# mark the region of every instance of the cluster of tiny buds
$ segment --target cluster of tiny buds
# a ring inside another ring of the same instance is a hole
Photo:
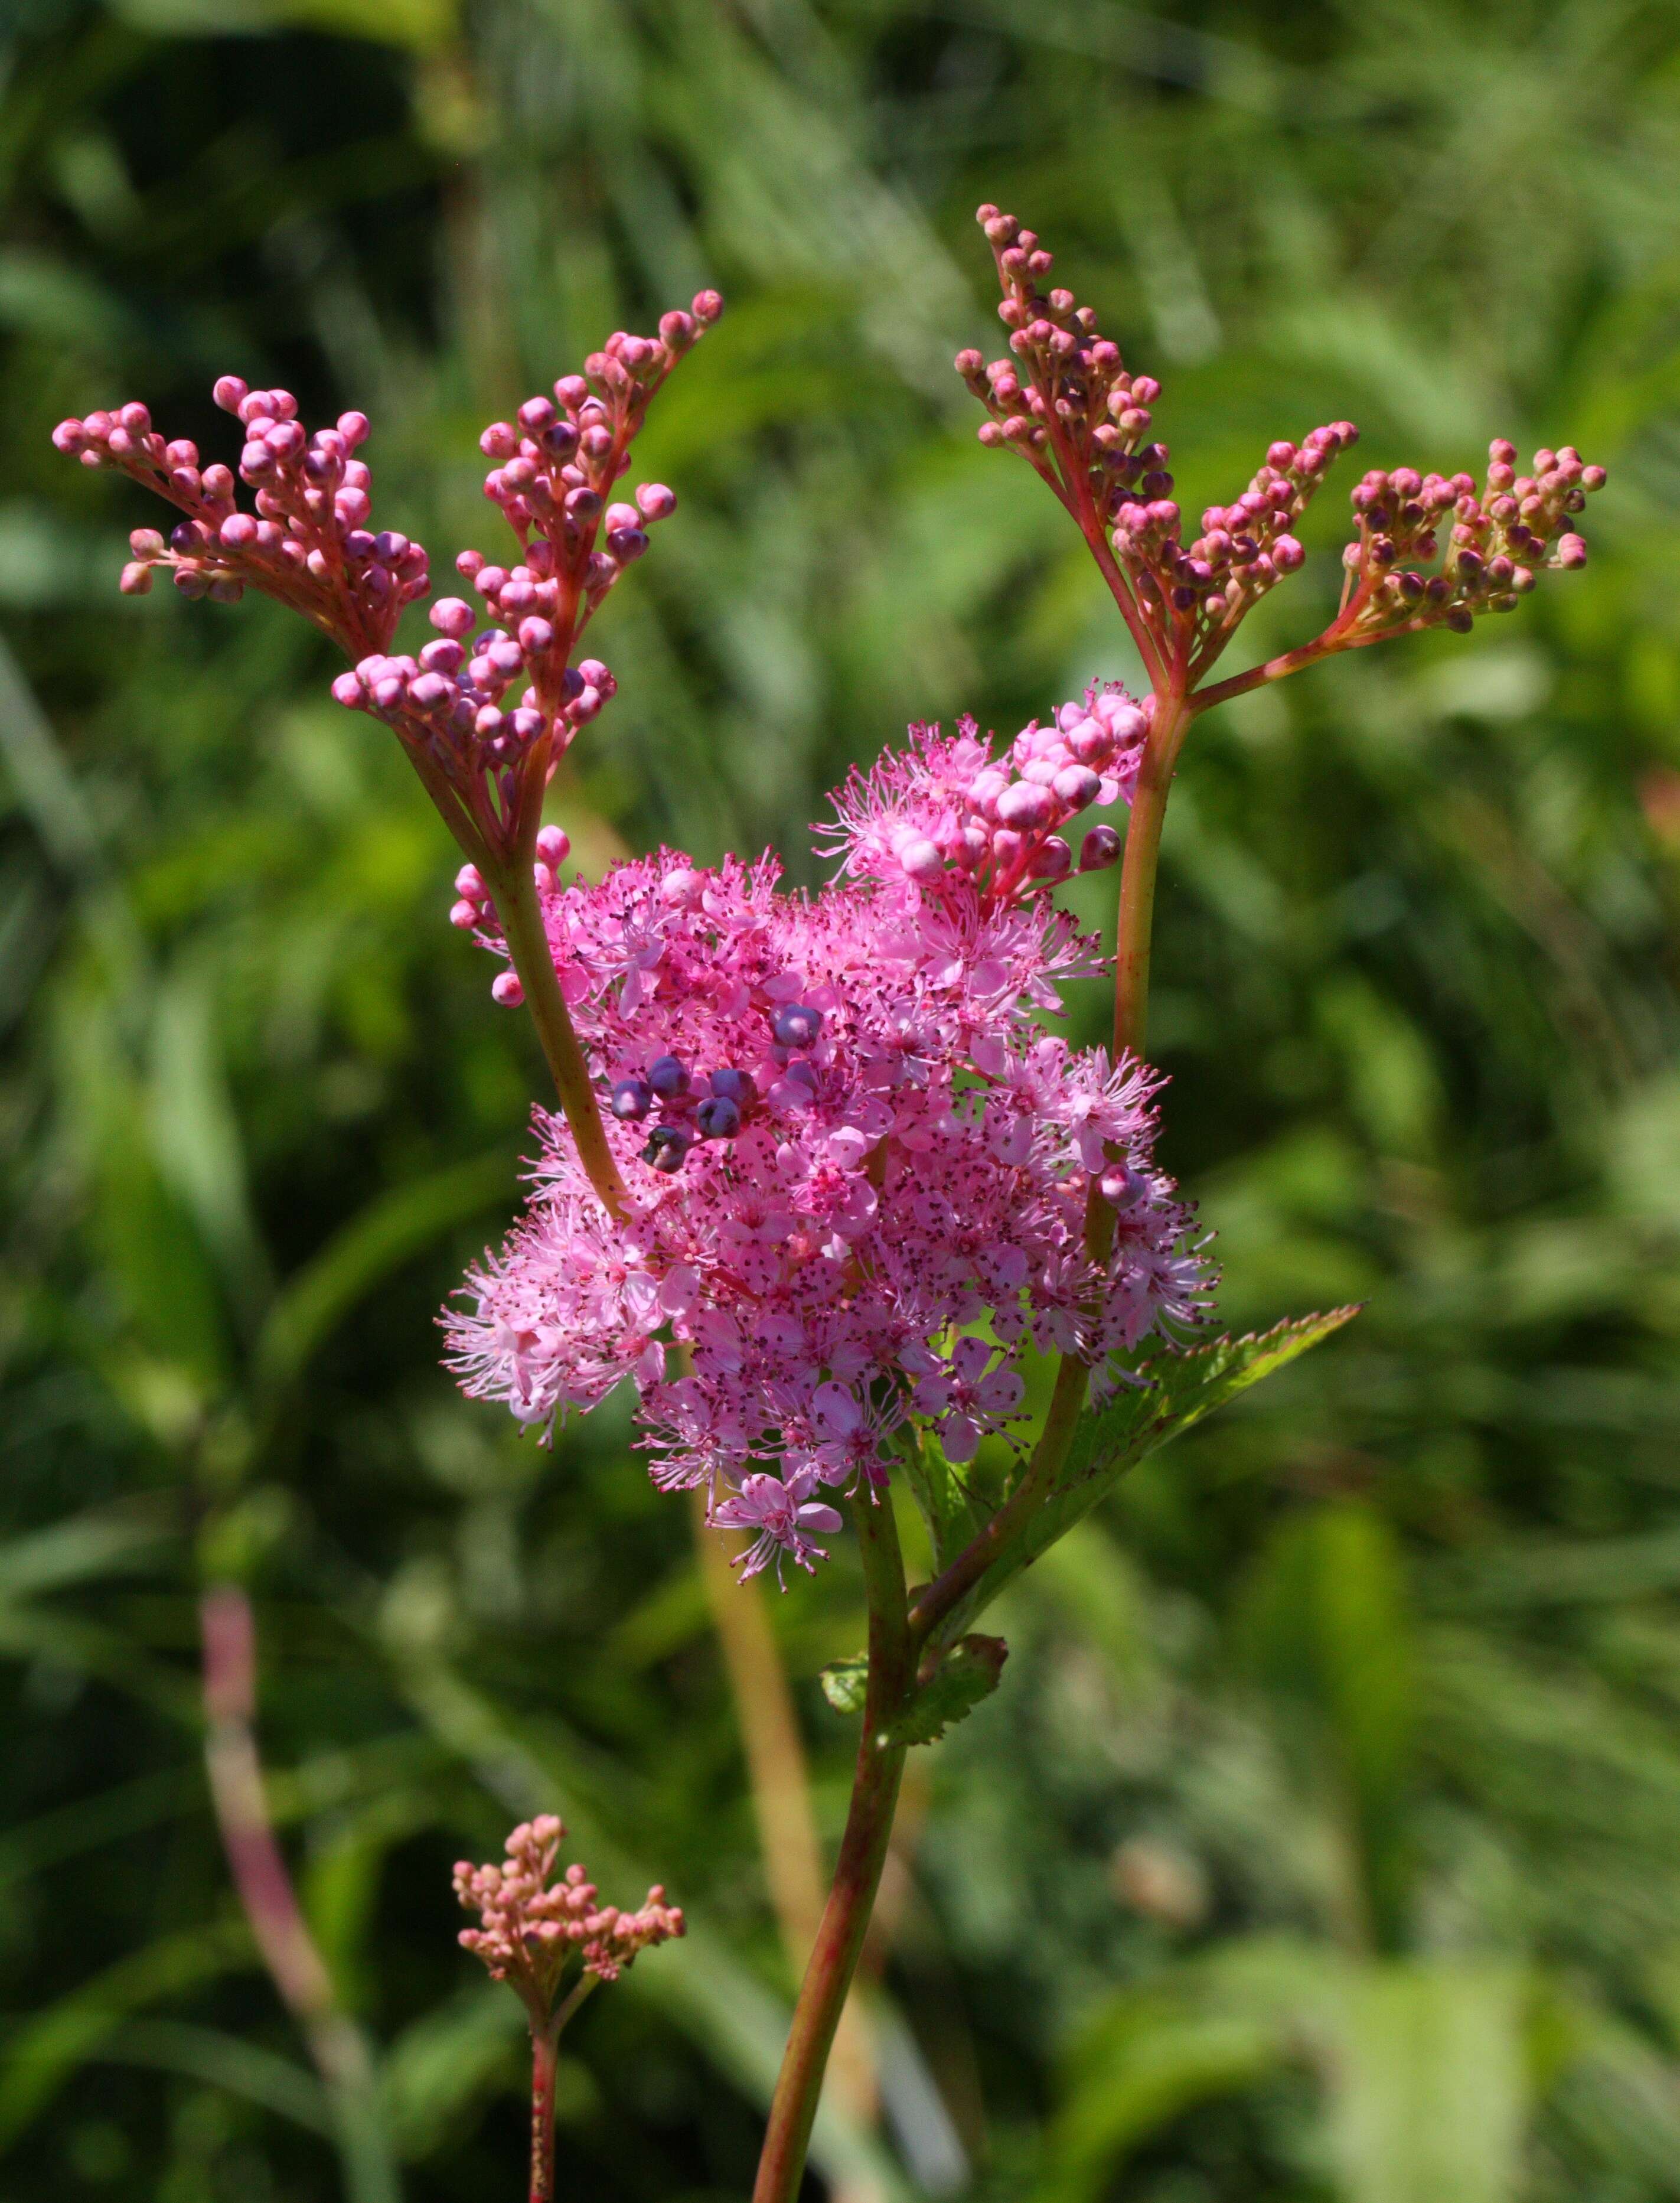
[[[1502,438],[1491,443],[1485,487],[1464,472],[1448,478],[1406,467],[1368,472],[1351,496],[1359,535],[1343,552],[1350,593],[1357,585],[1365,599],[1358,624],[1376,629],[1431,615],[1453,631],[1467,632],[1479,612],[1511,611],[1536,586],[1539,566],[1573,571],[1586,564],[1587,545],[1567,524],[1607,479],[1604,467],[1585,464],[1573,447],[1536,452],[1532,474],[1518,475],[1516,446]],[[1441,571],[1427,576],[1407,562],[1434,560],[1439,548],[1439,530],[1451,516],[1450,543]]]
[[[224,375],[213,387],[216,404],[239,419],[246,436],[238,475],[254,493],[255,514],[238,509],[233,472],[222,464],[201,464],[197,446],[186,439],[165,442],[139,402],[60,423],[52,438],[57,448],[91,466],[113,465],[180,507],[187,516],[167,538],[155,529],[136,529],[120,585],[126,594],[145,594],[156,569],[170,570],[182,595],[233,603],[250,585],[292,604],[352,650],[387,639],[404,605],[426,594],[429,585],[424,547],[394,531],[369,533],[370,471],[354,454],[369,432],[363,415],[347,411],[333,428],[306,434],[294,395],[282,389],[252,390],[238,376]]]
[[[1312,429],[1299,446],[1284,439],[1274,443],[1246,490],[1229,506],[1211,506],[1201,513],[1201,535],[1184,546],[1179,509],[1170,498],[1171,476],[1163,475],[1145,482],[1142,493],[1117,493],[1112,540],[1117,555],[1135,576],[1139,594],[1147,604],[1164,597],[1173,614],[1188,617],[1210,631],[1232,629],[1270,588],[1305,564],[1305,549],[1293,531],[1335,458],[1359,440],[1355,425],[1345,420]]]
[[[608,1107],[619,1122],[640,1124],[654,1118],[640,1160],[664,1175],[678,1174],[698,1141],[735,1139],[759,1106],[759,1087],[752,1073],[726,1066],[705,1074],[692,1069],[674,1054],[665,1053],[647,1064],[644,1072],[619,1079],[611,1087]],[[814,1100],[818,1088],[816,1072],[799,1058],[816,1042],[823,1023],[822,1011],[807,1003],[792,1002],[779,1006],[770,1015],[770,1056],[787,1084],[805,1088]]]
[[[583,551],[587,568],[581,578],[592,596],[603,594],[622,568],[646,549],[645,523],[667,516],[675,504],[670,491],[657,484],[638,493],[635,505],[607,505],[612,487],[629,465],[628,446],[639,428],[648,400],[676,363],[722,315],[722,301],[715,291],[697,293],[690,311],[675,310],[662,316],[657,338],[618,332],[586,360],[584,374],[563,376],[553,384],[553,397],[535,395],[519,408],[516,421],[491,423],[480,438],[480,449],[493,463],[484,483],[485,495],[501,509],[522,540],[536,532],[564,554]],[[606,548],[593,550],[598,528],[604,523]]]
[[[960,352],[955,364],[988,416],[977,432],[983,445],[1020,450],[1088,530],[1102,526],[1150,628],[1171,630],[1196,673],[1210,664],[1255,601],[1306,560],[1295,527],[1334,460],[1358,440],[1358,429],[1346,420],[1314,428],[1299,443],[1278,440],[1241,498],[1202,512],[1200,535],[1187,545],[1165,443],[1147,440],[1160,385],[1126,371],[1117,346],[1098,333],[1094,315],[1064,288],[1043,289],[1052,260],[1033,233],[989,204],[977,212],[997,263],[1011,356],[987,363],[978,350]],[[1585,563],[1585,544],[1566,524],[1606,475],[1571,449],[1538,452],[1530,475],[1518,476],[1514,446],[1496,441],[1484,490],[1469,475],[1422,475],[1409,467],[1368,474],[1353,494],[1359,537],[1343,554],[1349,577],[1336,632],[1346,643],[1411,626],[1438,623],[1464,632],[1481,611],[1510,610],[1535,583],[1538,564],[1569,570]],[[1428,576],[1406,563],[1435,558],[1439,529],[1450,514],[1455,523],[1442,571]]]
[[[444,599],[431,607],[430,620],[440,634],[416,657],[371,654],[333,682],[333,694],[340,704],[402,725],[410,735],[421,727],[433,738],[433,747],[493,769],[516,765],[540,735],[557,735],[557,758],[616,691],[616,682],[605,664],[592,659],[557,669],[543,662],[555,639],[548,621],[535,617],[523,621],[515,634],[496,626],[474,635],[475,613],[463,599]],[[514,709],[503,709],[507,691],[523,676],[528,682]]]
[[[492,1979],[507,1982],[521,1996],[539,2028],[552,2016],[558,1994],[582,1973],[612,1982],[644,1948],[683,1935],[686,1925],[681,1910],[667,1905],[663,1887],[651,1887],[643,1908],[633,1914],[601,1903],[581,1864],[570,1864],[557,1882],[551,1880],[565,1826],[556,1815],[545,1815],[516,1827],[507,1840],[504,1862],[478,1866],[463,1860],[454,1866],[454,1887],[463,1907],[480,1915],[481,1926],[461,1931],[459,1942],[484,1962]]]
[[[1235,505],[1204,513],[1202,537],[1186,547],[1165,443],[1147,440],[1160,387],[1152,376],[1128,374],[1118,346],[1099,333],[1094,315],[1065,289],[1040,290],[1052,258],[1015,218],[988,204],[977,216],[993,248],[1004,293],[999,308],[1014,357],[991,362],[972,349],[958,355],[957,368],[989,414],[978,433],[983,445],[1017,448],[1076,506],[1088,498],[1093,518],[1112,529],[1112,546],[1144,604],[1208,630],[1231,628],[1260,595],[1302,563],[1304,552],[1290,531],[1333,458],[1358,435],[1351,422],[1317,428],[1300,446],[1274,444],[1265,465]]]

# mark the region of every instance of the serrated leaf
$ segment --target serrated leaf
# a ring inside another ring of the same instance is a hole
[[[830,1664],[822,1671],[819,1680],[826,1700],[838,1714],[849,1715],[861,1712],[865,1701],[869,1664],[867,1653],[861,1653]]]
[[[998,1687],[1009,1648],[1001,1638],[970,1634],[958,1642],[931,1678],[918,1689],[885,1733],[889,1743],[915,1745],[935,1742],[949,1727],[963,1720]]]
[[[1139,1372],[1146,1382],[1123,1389],[1100,1408],[1083,1413],[1057,1484],[1025,1526],[949,1619],[946,1629],[959,1628],[979,1614],[1010,1581],[1091,1510],[1131,1468],[1244,1390],[1282,1367],[1346,1325],[1359,1310],[1356,1305],[1282,1322],[1265,1332],[1219,1339],[1206,1346],[1158,1357]]]

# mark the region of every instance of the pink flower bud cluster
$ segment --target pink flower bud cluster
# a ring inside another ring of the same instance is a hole
[[[909,753],[839,793],[834,836],[848,876],[810,897],[780,892],[774,859],[704,870],[667,850],[542,895],[554,966],[606,1107],[605,1133],[631,1198],[628,1223],[615,1223],[589,1186],[565,1122],[542,1116],[537,1191],[506,1247],[475,1272],[446,1324],[453,1366],[470,1395],[503,1399],[522,1422],[545,1428],[631,1379],[657,1485],[705,1486],[719,1524],[757,1530],[745,1574],[787,1557],[809,1568],[839,1519],[817,1487],[868,1497],[888,1475],[896,1432],[920,1420],[958,1463],[1019,1424],[1024,1343],[1087,1357],[1102,1390],[1121,1352],[1203,1320],[1211,1276],[1171,1181],[1152,1166],[1154,1074],[1043,1033],[1064,981],[1104,969],[1098,949],[1046,895],[1024,900],[954,864],[925,881],[892,856],[889,820],[941,817],[952,773],[982,770],[981,744],[917,728]],[[1085,1239],[1087,1192],[1094,1179],[1116,1211],[1111,1247],[1094,1256]]]
[[[948,877],[971,880],[983,901],[1005,901],[1056,883],[1076,869],[1072,847],[1061,830],[1087,808],[1130,801],[1148,732],[1152,706],[1134,702],[1117,682],[1088,688],[1083,700],[1061,706],[1046,726],[1034,721],[998,759],[970,718],[959,719],[957,736],[942,740],[936,726],[916,729],[910,754],[884,758],[868,776],[856,771],[836,796],[837,824],[826,830],[825,853],[842,853],[853,877],[907,877],[930,889]],[[1099,825],[1085,836],[1078,870],[1105,869],[1119,859],[1123,842],[1113,828]]]
[[[563,1994],[586,1973],[606,1983],[615,1981],[642,1950],[685,1934],[682,1911],[667,1905],[663,1887],[652,1887],[641,1910],[629,1914],[604,1905],[581,1864],[571,1863],[557,1881],[552,1878],[565,1826],[557,1816],[545,1815],[515,1828],[506,1841],[504,1862],[477,1866],[463,1860],[454,1869],[454,1888],[463,1907],[480,1916],[480,1927],[462,1930],[458,1941],[483,1961],[493,1980],[507,1982],[522,1998],[537,2030],[545,2026]]]
[[[976,349],[959,353],[955,365],[988,415],[977,434],[987,446],[1018,450],[1080,523],[1161,691],[1193,692],[1258,599],[1306,562],[1296,527],[1334,460],[1359,439],[1355,425],[1344,420],[1312,429],[1300,443],[1277,440],[1241,497],[1202,511],[1200,535],[1186,543],[1165,443],[1149,440],[1159,383],[1126,370],[1120,351],[1068,289],[1046,286],[1053,260],[1035,234],[989,204],[976,215],[994,253],[1010,356],[989,362]],[[1244,681],[1275,677],[1328,653],[1437,623],[1465,632],[1481,611],[1510,610],[1534,584],[1540,564],[1568,569],[1585,563],[1585,544],[1567,525],[1606,476],[1571,449],[1538,452],[1531,475],[1517,476],[1514,446],[1496,441],[1485,487],[1465,474],[1448,479],[1406,468],[1369,473],[1353,494],[1359,538],[1343,554],[1349,577],[1338,619],[1317,642]],[[1441,572],[1428,576],[1409,562],[1435,560],[1449,518],[1452,537]]]
[[[1302,548],[1292,530],[1335,457],[1358,438],[1353,423],[1338,422],[1314,429],[1300,445],[1274,443],[1265,464],[1235,504],[1203,512],[1201,535],[1187,546],[1165,443],[1147,439],[1161,387],[1153,377],[1128,374],[1118,346],[1099,333],[1095,315],[1065,288],[1043,289],[1053,258],[1016,219],[988,204],[976,216],[993,250],[1003,294],[998,312],[1008,328],[1011,357],[987,363],[977,351],[959,354],[955,364],[990,416],[978,432],[982,444],[1021,450],[1064,500],[1111,528],[1113,551],[1150,623],[1195,651],[1230,633],[1259,598],[1304,562]]]
[[[1288,440],[1276,441],[1245,491],[1229,507],[1211,506],[1201,514],[1202,534],[1186,548],[1180,540],[1179,510],[1168,495],[1170,476],[1158,499],[1123,495],[1114,505],[1113,546],[1146,605],[1165,603],[1173,617],[1188,625],[1193,649],[1217,648],[1264,594],[1305,563],[1305,549],[1293,532],[1335,458],[1358,440],[1359,431],[1352,422],[1340,422],[1312,429],[1298,446]]]
[[[1354,624],[1362,635],[1437,623],[1462,634],[1483,612],[1507,612],[1536,587],[1541,566],[1571,571],[1585,564],[1588,546],[1569,523],[1607,479],[1602,466],[1584,464],[1573,447],[1536,452],[1531,475],[1516,474],[1517,447],[1503,438],[1492,442],[1484,486],[1465,472],[1447,478],[1407,467],[1368,472],[1351,497],[1359,536],[1343,552],[1354,605]],[[1451,535],[1441,571],[1427,576],[1411,562],[1434,562],[1448,519]]]
[[[332,683],[334,699],[349,708],[363,710],[392,725],[411,753],[421,746],[451,786],[463,792],[488,844],[504,853],[510,824],[540,797],[554,767],[576,734],[616,692],[616,681],[604,664],[592,659],[560,670],[547,703],[535,685],[536,659],[548,642],[536,643],[528,631],[547,623],[527,620],[517,635],[495,627],[471,635],[472,611],[462,599],[444,599],[432,607],[430,618],[441,633],[416,657],[371,654]],[[523,677],[527,682],[516,704],[507,707],[508,691]]]
[[[167,542],[156,530],[136,531],[121,588],[144,594],[157,566],[171,569],[183,594],[233,603],[251,585],[302,611],[336,641],[353,666],[333,684],[337,700],[393,728],[468,854],[498,864],[529,848],[548,778],[576,733],[616,692],[612,676],[598,660],[572,661],[580,635],[622,572],[649,547],[647,529],[675,510],[675,493],[659,482],[639,486],[633,504],[613,498],[653,394],[723,309],[709,290],[662,319],[655,338],[617,332],[574,374],[485,431],[481,446],[497,461],[484,486],[520,541],[518,561],[504,568],[469,550],[456,563],[484,604],[488,625],[464,599],[443,599],[430,612],[438,635],[415,657],[390,652],[400,611],[429,588],[426,550],[397,532],[369,533],[369,470],[352,455],[368,432],[363,416],[346,412],[334,428],[306,436],[290,393],[252,390],[233,375],[215,383],[216,403],[237,415],[247,434],[239,472],[255,493],[256,516],[236,508],[234,475],[221,464],[200,469],[197,446],[156,435],[143,405],[60,423],[54,443],[91,467],[113,464],[187,514]]]
[[[442,599],[429,614],[439,635],[414,658],[370,655],[333,684],[338,700],[392,724],[422,771],[439,774],[462,806],[488,854],[510,859],[532,830],[549,778],[576,734],[616,691],[613,676],[598,659],[571,663],[580,635],[624,569],[648,548],[647,529],[675,510],[675,494],[661,483],[640,485],[634,504],[611,500],[651,399],[674,367],[722,311],[716,292],[701,292],[691,310],[667,313],[653,339],[618,332],[575,374],[521,405],[515,421],[491,423],[480,443],[494,462],[484,489],[517,535],[520,557],[504,567],[469,549],[456,563],[495,623],[474,634],[478,617],[466,599]],[[516,683],[524,683],[511,709],[505,700]]]
[[[60,423],[52,438],[57,449],[93,468],[110,464],[177,506],[186,517],[166,539],[155,529],[137,529],[120,586],[128,594],[147,594],[157,569],[169,570],[181,594],[231,604],[251,586],[302,612],[355,659],[386,646],[403,607],[428,591],[427,558],[424,548],[396,531],[369,532],[371,472],[354,454],[368,434],[364,416],[345,412],[334,427],[309,435],[298,420],[297,399],[285,390],[251,390],[237,376],[224,375],[214,386],[215,402],[239,420],[246,437],[238,475],[254,493],[255,514],[238,507],[234,475],[220,462],[201,466],[197,446],[186,440],[165,442],[139,402]]]

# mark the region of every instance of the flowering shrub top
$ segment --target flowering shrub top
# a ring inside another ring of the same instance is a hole
[[[1111,694],[1070,706],[1016,743],[1014,779],[967,724],[953,741],[918,727],[910,753],[842,788],[828,838],[853,876],[811,896],[781,892],[774,859],[703,871],[669,850],[615,866],[599,885],[545,886],[540,898],[557,972],[597,1077],[613,1094],[609,1134],[634,1207],[616,1225],[586,1180],[565,1119],[544,1116],[537,1192],[507,1247],[470,1279],[467,1305],[447,1319],[453,1361],[470,1394],[504,1399],[522,1421],[545,1425],[633,1379],[657,1483],[708,1487],[718,1521],[760,1531],[745,1572],[786,1555],[807,1566],[839,1515],[814,1493],[883,1483],[893,1435],[911,1418],[930,1420],[947,1459],[959,1466],[1018,1418],[1025,1391],[1017,1349],[1073,1351],[1102,1367],[1150,1333],[1198,1322],[1211,1280],[1170,1181],[1152,1167],[1153,1074],[1046,1035],[1035,1015],[1060,1008],[1060,983],[1103,968],[1094,942],[1026,882],[1076,799],[1117,795],[1137,709]],[[1095,1172],[1118,1225],[1100,1255],[1087,1247],[1085,1201]]]

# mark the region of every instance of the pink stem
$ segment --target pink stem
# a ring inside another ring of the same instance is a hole
[[[374,2076],[362,2033],[339,2005],[329,1973],[308,1929],[273,1828],[255,1736],[256,1671],[255,1624],[250,1601],[240,1586],[225,1582],[207,1586],[199,1601],[206,1766],[214,1811],[237,1893],[261,1957],[282,2001],[296,2020],[337,2111],[349,2185],[360,2203],[397,2196],[396,2179],[373,2111]]]

